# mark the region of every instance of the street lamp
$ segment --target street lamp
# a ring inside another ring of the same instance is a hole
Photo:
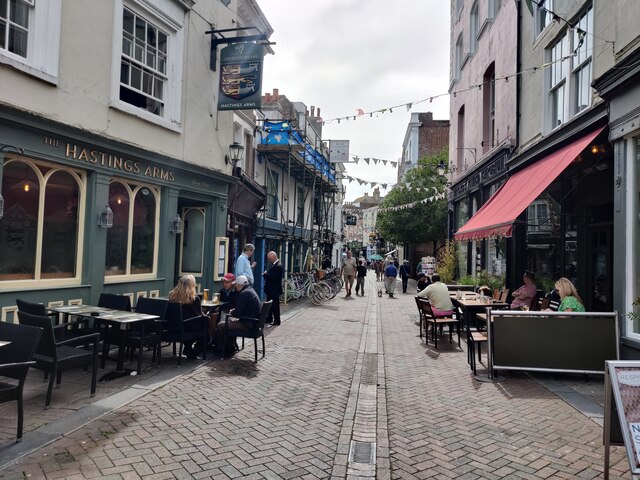
[[[244,150],[244,146],[239,143],[234,141],[229,147],[229,155],[225,155],[225,160],[226,164],[232,163],[234,167],[235,165],[243,159]]]
[[[441,158],[436,168],[438,176],[444,176],[446,171],[446,166],[443,161]]]

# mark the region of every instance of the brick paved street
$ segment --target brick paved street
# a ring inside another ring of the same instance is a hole
[[[370,275],[367,296],[344,299],[342,295],[322,307],[309,307],[296,313],[268,333],[266,357],[253,365],[253,345],[229,361],[212,360],[0,470],[1,478],[155,478],[285,478],[529,478],[602,478],[603,451],[600,426],[524,374],[509,375],[499,384],[474,381],[466,362],[466,352],[455,344],[439,343],[439,351],[419,340],[413,295],[399,293],[396,299],[376,298]],[[626,458],[620,448],[613,450],[613,478],[628,478]],[[368,464],[368,450],[375,444],[375,466]],[[355,459],[349,456],[352,440],[356,440]]]

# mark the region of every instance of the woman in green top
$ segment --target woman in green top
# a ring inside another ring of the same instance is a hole
[[[555,282],[555,287],[561,298],[561,302],[557,311],[580,312],[584,312],[585,309],[581,299],[577,292],[575,287],[569,279],[562,277]]]

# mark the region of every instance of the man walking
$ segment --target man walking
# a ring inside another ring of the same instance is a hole
[[[389,293],[389,298],[393,298],[395,289],[396,279],[398,274],[398,270],[392,261],[385,269],[385,285],[388,295]]]
[[[407,292],[408,280],[410,276],[410,268],[409,261],[405,259],[399,269],[399,273],[402,281],[403,294]]]
[[[267,255],[267,260],[270,265],[269,269],[264,272],[263,275],[265,281],[264,286],[264,291],[268,300],[272,300],[272,305],[266,321],[273,325],[281,325],[280,312],[279,297],[282,291],[283,268],[279,259],[274,251],[270,251]]]
[[[351,290],[354,282],[356,271],[357,264],[355,259],[352,256],[351,250],[347,251],[347,256],[343,260],[341,271],[341,275],[343,276],[345,285],[346,292],[345,298],[350,297],[351,295]]]
[[[254,280],[253,269],[256,265],[255,261],[251,263],[250,260],[255,250],[254,244],[248,243],[244,246],[243,253],[238,257],[236,262],[235,269],[235,277],[244,276],[248,279],[250,285],[254,285]]]
[[[360,290],[360,296],[365,296],[364,292],[365,282],[367,271],[366,261],[364,258],[360,258],[357,267],[356,290],[356,296]]]

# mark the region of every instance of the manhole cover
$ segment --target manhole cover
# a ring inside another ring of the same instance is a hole
[[[351,447],[349,457],[349,463],[374,464],[375,462],[375,443],[369,442],[351,441]]]

